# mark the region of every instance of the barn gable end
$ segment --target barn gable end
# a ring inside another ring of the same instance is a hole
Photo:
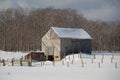
[[[55,59],[56,56],[56,61],[59,60],[60,60],[60,53],[59,55],[60,51],[60,45],[61,47],[60,43],[60,39],[59,36],[55,33],[53,29],[51,28],[45,35],[42,39],[42,51],[45,51],[45,53],[47,57],[48,60],[50,56],[50,60],[53,60],[51,58]]]

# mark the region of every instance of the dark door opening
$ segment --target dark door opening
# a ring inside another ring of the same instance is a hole
[[[48,55],[48,60],[53,61],[54,61],[54,56],[52,55]]]

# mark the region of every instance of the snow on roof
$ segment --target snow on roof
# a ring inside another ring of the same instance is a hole
[[[35,53],[43,54],[45,52],[43,51],[31,51],[30,53],[34,54]]]
[[[68,38],[81,39],[92,39],[92,38],[84,29],[76,28],[62,28],[56,27],[52,27],[53,30],[57,33],[59,37],[64,38]]]

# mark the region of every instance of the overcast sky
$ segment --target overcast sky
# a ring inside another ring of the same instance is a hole
[[[92,20],[98,20],[109,21],[113,21],[120,20],[120,0],[0,0],[0,10],[8,8],[14,8],[18,7],[27,8],[44,8],[50,6],[54,7],[55,8],[69,8],[76,9],[78,13],[82,13],[87,19]]]

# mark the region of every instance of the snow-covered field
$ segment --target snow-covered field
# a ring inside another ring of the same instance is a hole
[[[32,63],[32,67],[24,66],[13,66],[15,67],[9,66],[0,66],[0,80],[120,80],[120,53],[115,53],[113,56],[113,53],[102,53],[102,55],[98,53],[93,53],[93,55],[76,54],[74,55],[66,56],[66,58],[59,62],[55,62],[55,63],[49,61],[43,62],[34,62]],[[2,55],[1,53],[0,57]]]

